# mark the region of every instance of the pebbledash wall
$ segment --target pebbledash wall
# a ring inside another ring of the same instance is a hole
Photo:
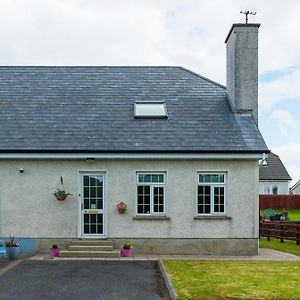
[[[256,254],[258,250],[258,176],[259,172],[257,160],[152,160],[103,160],[97,159],[91,162],[84,160],[12,160],[0,160],[0,237],[6,238],[12,234],[17,236],[23,244],[23,252],[48,252],[52,242],[60,242],[64,249],[74,239],[78,239],[80,191],[80,172],[98,171],[106,174],[106,197],[107,237],[112,239],[117,249],[124,242],[131,242],[135,248],[135,253],[186,254],[213,254],[230,255]],[[135,220],[136,210],[136,171],[164,171],[167,175],[166,194],[167,212],[168,220]],[[218,171],[227,172],[227,218],[222,219],[212,218],[195,219],[196,213],[197,191],[197,173],[202,171]],[[62,175],[64,183],[63,188],[74,195],[63,201],[57,201],[52,194],[56,188],[61,187],[60,179]],[[127,212],[123,215],[118,213],[115,205],[121,201],[125,202],[128,206]],[[19,171],[21,167],[24,171],[21,175]]]

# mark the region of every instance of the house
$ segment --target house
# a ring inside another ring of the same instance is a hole
[[[269,153],[266,159],[266,165],[262,164],[259,173],[259,194],[269,194],[273,195],[282,194],[289,194],[289,184],[292,179],[286,169],[279,156],[273,153]]]
[[[136,253],[175,254],[256,254],[258,250],[258,220],[259,160],[269,151],[258,129],[257,80],[258,32],[259,24],[233,24],[225,41],[227,48],[227,88],[182,67],[0,67],[0,167],[1,202],[0,211],[0,238],[15,234],[28,251],[48,251],[52,242],[59,242],[64,248],[77,239],[111,239],[117,250],[124,242],[133,243]],[[65,201],[57,201],[52,194],[58,188],[71,193]],[[115,207],[122,202],[128,207],[122,215]]]
[[[290,189],[289,192],[290,190],[290,194],[300,194],[300,180],[294,184]]]

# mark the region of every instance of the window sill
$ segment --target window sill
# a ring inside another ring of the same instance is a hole
[[[170,220],[170,217],[164,216],[152,216],[154,215],[150,216],[143,215],[139,216],[135,216],[134,215],[133,220]]]
[[[195,216],[194,219],[197,220],[203,220],[201,219],[210,220],[231,220],[231,217],[227,216],[216,216],[210,215],[204,216],[204,215],[202,216]]]

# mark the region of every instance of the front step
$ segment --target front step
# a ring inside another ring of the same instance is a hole
[[[110,240],[76,240],[78,241],[73,241],[71,245],[74,246],[113,246],[113,242]]]
[[[79,257],[86,258],[99,257],[106,258],[119,257],[121,252],[117,250],[113,250],[113,242],[110,240],[76,240],[78,241],[73,241],[69,247],[69,250],[61,251],[60,250],[59,256],[62,257],[75,257],[73,258]]]
[[[92,257],[108,258],[119,257],[120,255],[120,251],[116,250],[111,250],[113,251],[60,251],[59,256],[60,257],[72,257],[77,258],[75,257],[86,258],[94,258]]]
[[[113,246],[112,245],[108,246],[101,246],[103,245],[97,246],[99,245],[93,246],[95,245],[89,246],[81,245],[79,246],[75,245],[71,245],[69,248],[70,251],[111,251],[113,250]]]

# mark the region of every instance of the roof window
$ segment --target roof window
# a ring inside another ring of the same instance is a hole
[[[167,118],[168,116],[167,117],[166,103],[163,101],[135,101],[134,108],[134,117],[137,118]]]

